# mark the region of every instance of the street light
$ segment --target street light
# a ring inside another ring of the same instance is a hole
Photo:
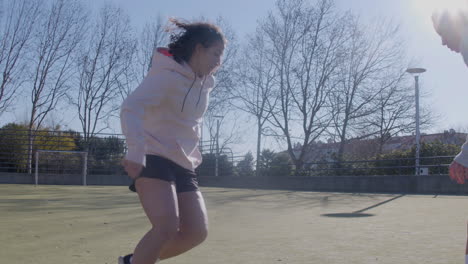
[[[217,119],[216,140],[216,147],[215,164],[215,175],[216,177],[219,176],[219,155],[219,137],[220,119],[221,121],[224,117],[225,116],[217,115],[212,116]]]
[[[411,74],[414,76],[415,80],[415,100],[416,114],[415,118],[416,124],[416,140],[415,138],[416,143],[415,164],[415,175],[419,176],[420,174],[420,162],[419,158],[420,154],[420,132],[419,125],[420,127],[419,106],[419,75],[427,71],[423,68],[407,68],[406,72]]]

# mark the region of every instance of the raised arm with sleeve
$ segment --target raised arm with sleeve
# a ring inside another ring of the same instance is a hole
[[[147,109],[158,106],[164,99],[167,88],[169,85],[167,78],[161,78],[156,69],[150,69],[148,74],[141,83],[124,101],[122,105],[120,114],[122,131],[126,138],[126,142],[128,149],[125,159],[135,162],[139,164],[145,165],[145,140],[144,127],[145,109]]]

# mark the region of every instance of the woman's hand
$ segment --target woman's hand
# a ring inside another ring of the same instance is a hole
[[[129,160],[123,159],[122,162],[122,164],[124,168],[127,173],[132,179],[136,179],[140,174],[143,168],[143,165],[134,162]]]
[[[464,184],[466,179],[468,178],[468,168],[462,165],[455,161],[453,161],[449,168],[449,174],[451,179],[455,181],[459,184]]]

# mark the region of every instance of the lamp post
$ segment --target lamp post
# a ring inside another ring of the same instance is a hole
[[[419,125],[420,127],[419,105],[419,75],[427,71],[423,68],[407,68],[406,72],[411,74],[414,76],[415,82],[415,100],[416,114],[415,118],[416,126],[416,137],[415,142],[416,140],[415,167],[415,175],[419,176],[420,174],[420,130]]]
[[[199,145],[199,149],[202,155],[203,155],[203,133],[204,119],[202,119],[200,126],[200,136]]]
[[[217,115],[213,116],[213,117],[217,119],[216,140],[216,147],[215,164],[215,177],[218,177],[219,175],[219,140],[219,136],[220,120],[224,118],[224,116]]]

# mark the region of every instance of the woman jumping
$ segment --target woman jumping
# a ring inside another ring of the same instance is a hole
[[[137,192],[142,206],[152,226],[139,242],[133,253],[119,258],[119,264],[152,264],[160,260],[176,256],[189,250],[203,242],[207,238],[208,222],[204,200],[199,189],[195,169],[203,160],[198,145],[200,139],[202,118],[207,108],[210,92],[214,85],[213,74],[220,65],[226,42],[224,35],[218,27],[212,24],[203,22],[193,23],[184,23],[177,20],[171,20],[177,29],[171,33],[169,48],[158,48],[153,55],[151,68],[142,83],[126,98],[121,108],[121,120],[122,130],[126,137],[128,151],[122,165],[135,184],[129,187]]]

